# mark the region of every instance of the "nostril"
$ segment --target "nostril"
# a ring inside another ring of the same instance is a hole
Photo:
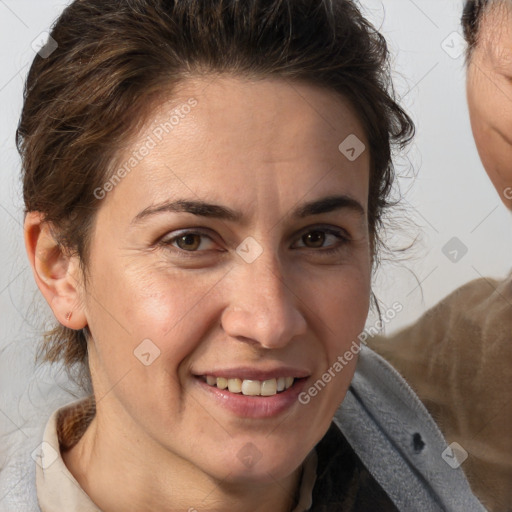
[[[413,448],[414,452],[417,454],[421,452],[425,446],[425,443],[422,438],[420,433],[414,433],[412,438]]]

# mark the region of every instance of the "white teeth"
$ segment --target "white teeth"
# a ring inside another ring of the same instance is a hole
[[[252,380],[243,380],[242,384],[241,389],[242,394],[249,396],[256,396],[261,394],[261,385],[260,381]]]
[[[228,382],[228,388],[230,392],[235,393],[240,393],[242,390],[242,380],[237,378],[233,379],[228,379],[227,384]]]
[[[263,381],[261,385],[261,395],[264,396],[271,396],[276,394],[277,392],[277,383],[276,379],[268,379],[270,380]]]
[[[223,390],[227,389],[232,393],[242,394],[248,396],[272,396],[285,390],[290,388],[293,384],[295,379],[292,377],[282,377],[270,379],[262,381],[248,379],[244,380],[238,378],[228,379],[221,377],[206,376],[206,381],[208,385],[216,387]]]

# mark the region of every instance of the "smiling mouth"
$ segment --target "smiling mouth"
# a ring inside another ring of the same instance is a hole
[[[229,391],[230,393],[248,396],[261,396],[265,397],[272,396],[282,393],[292,387],[297,380],[303,380],[292,377],[282,377],[269,379],[264,381],[235,378],[228,378],[209,376],[202,376],[201,379],[208,385],[219,389]]]

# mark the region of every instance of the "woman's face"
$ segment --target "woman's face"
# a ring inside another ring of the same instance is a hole
[[[486,13],[482,19],[478,43],[472,54],[468,67],[467,82],[468,102],[473,133],[482,162],[489,176],[505,204],[512,209],[512,14],[508,5],[500,2]]]
[[[326,90],[278,80],[249,81],[213,77],[184,82],[172,101],[159,106],[142,132],[121,157],[122,163],[137,155],[138,163],[103,197],[92,236],[88,286],[82,301],[91,333],[90,362],[101,428],[123,435],[131,450],[142,451],[150,458],[157,453],[173,461],[226,481],[268,481],[290,475],[324,434],[353,377],[356,358],[336,373],[331,367],[346,352],[363,329],[369,306],[371,264],[367,216],[369,177],[369,155],[355,138],[367,145],[360,123],[348,103]],[[330,369],[330,381],[307,402],[304,394]],[[285,378],[295,378],[290,388],[276,394],[277,386],[290,385]]]

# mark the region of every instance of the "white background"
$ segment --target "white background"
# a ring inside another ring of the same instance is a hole
[[[389,333],[415,320],[426,309],[460,285],[481,276],[502,277],[509,272],[512,249],[511,215],[503,206],[483,171],[472,139],[465,100],[464,61],[458,35],[462,0],[363,0],[364,11],[388,38],[393,58],[394,74],[398,95],[416,123],[417,135],[409,153],[398,158],[397,167],[404,196],[403,207],[395,216],[397,227],[390,232],[395,242],[407,243],[418,236],[415,246],[397,261],[383,265],[376,279],[375,292],[385,307],[398,300],[405,308],[386,329]],[[12,431],[28,422],[32,404],[40,401],[46,390],[51,388],[55,374],[34,366],[34,349],[41,336],[42,323],[47,311],[37,294],[24,252],[22,237],[22,203],[19,178],[19,161],[13,140],[22,102],[22,86],[30,63],[35,56],[30,43],[48,28],[67,3],[63,0],[0,0],[0,167],[2,175],[0,187],[0,432]],[[449,260],[441,249],[456,236],[469,250],[457,264]]]

